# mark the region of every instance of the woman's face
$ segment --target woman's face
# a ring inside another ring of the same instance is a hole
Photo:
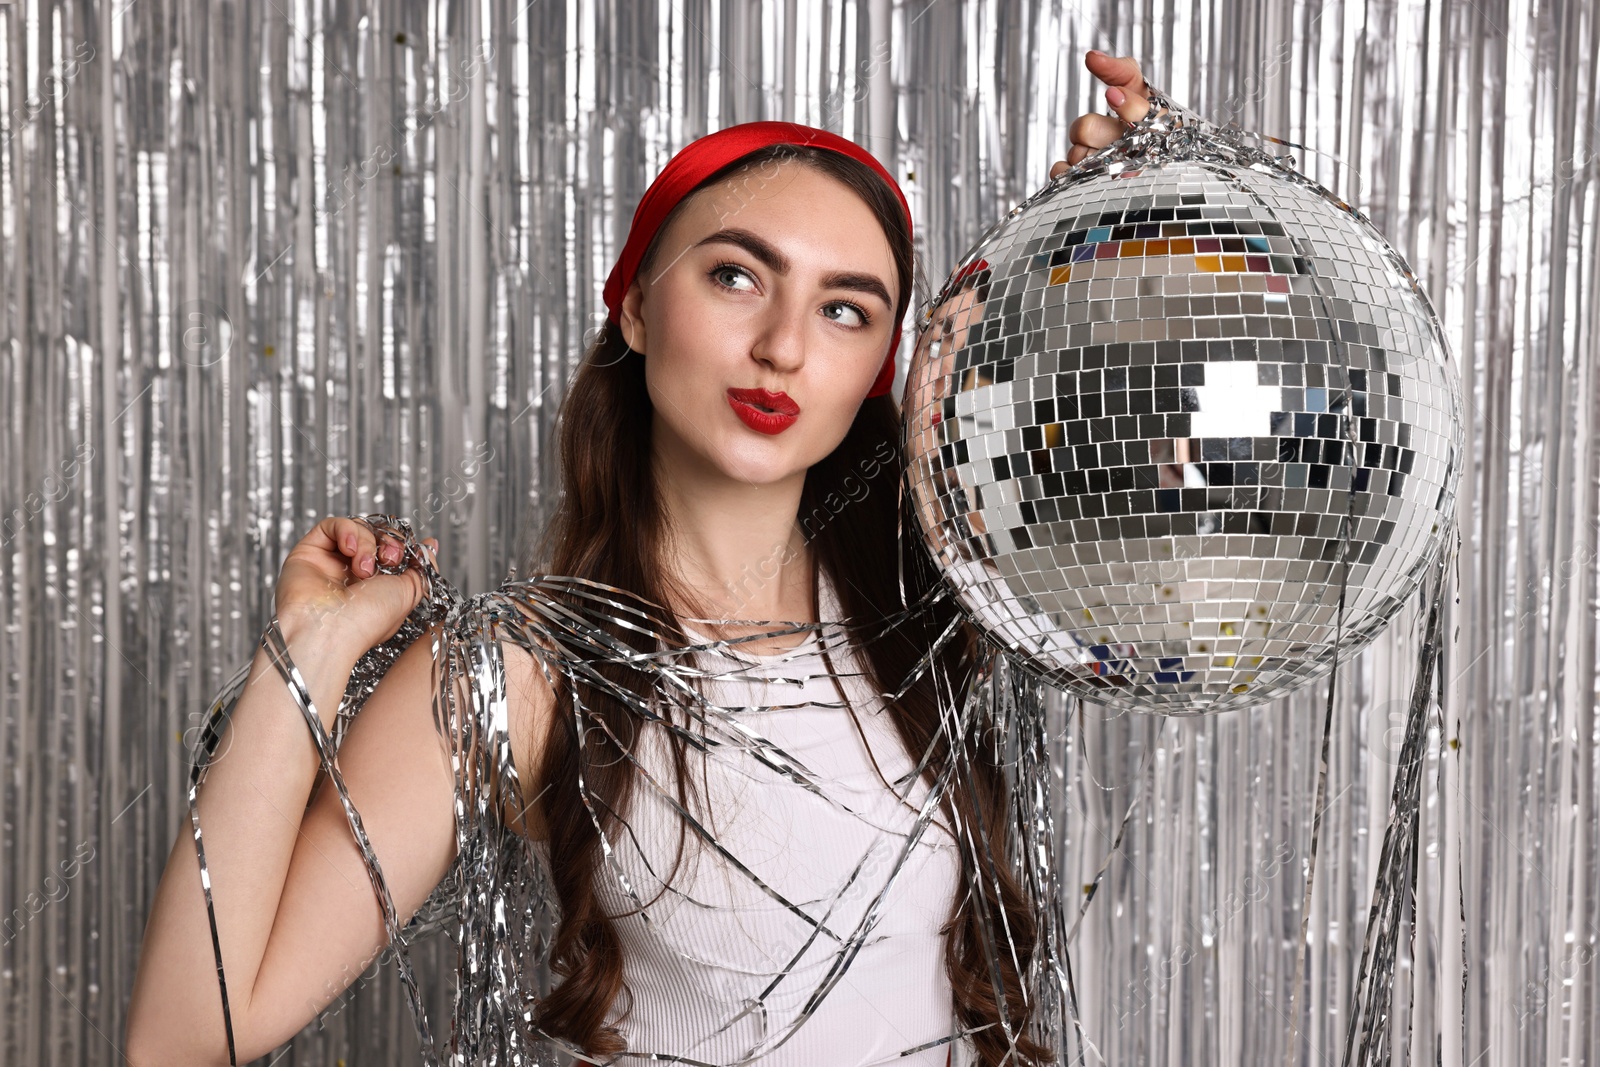
[[[886,355],[899,283],[889,242],[871,209],[847,185],[793,160],[754,166],[690,197],[662,236],[654,259],[623,299],[622,327],[629,346],[645,355],[646,385],[655,410],[654,441],[657,458],[751,484],[771,484],[799,476],[833,450],[845,436]],[[765,418],[729,392],[760,390],[785,394],[799,412],[792,420]]]

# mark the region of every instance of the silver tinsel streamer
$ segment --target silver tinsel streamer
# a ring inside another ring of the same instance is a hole
[[[325,2],[0,2],[0,828],[0,1062],[115,1064],[144,917],[174,833],[186,830],[186,773],[208,706],[262,634],[283,555],[320,515],[385,512],[442,541],[441,567],[470,590],[493,589],[548,511],[552,415],[587,332],[601,322],[599,290],[639,195],[672,151],[697,134],[750,118],[794,118],[859,139],[904,181],[928,274],[936,277],[1066,155],[1068,123],[1104,100],[1080,62],[1088,47],[1138,57],[1150,78],[1205,115],[1305,145],[1301,169],[1360,208],[1401,250],[1436,303],[1462,367],[1467,440],[1453,597],[1443,597],[1433,696],[1419,725],[1412,697],[1430,608],[1419,600],[1340,673],[1319,807],[1322,691],[1199,722],[1097,712],[1044,693],[1056,855],[1086,1063],[1287,1063],[1291,1030],[1306,1064],[1379,1053],[1350,1020],[1362,982],[1361,1029],[1383,1022],[1392,1063],[1559,1065],[1593,1062],[1600,1041],[1595,529],[1600,513],[1596,163],[1600,24],[1591,5],[1230,3],[1133,9],[1002,0],[784,0],[771,4]],[[385,960],[292,1042],[275,1064],[416,1062],[418,1053],[403,981]],[[422,1002],[436,1021],[447,1017],[455,953],[443,918],[411,943]],[[1416,764],[1416,852],[1386,851],[1397,771]],[[1415,864],[1415,917],[1373,915],[1373,890],[1402,861]],[[1301,909],[1314,811],[1322,813],[1311,908]],[[1302,924],[1308,933],[1297,1027],[1289,1014]],[[1393,949],[1393,982],[1380,989],[1366,975]]]

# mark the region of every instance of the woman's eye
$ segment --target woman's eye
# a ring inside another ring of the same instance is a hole
[[[748,273],[741,268],[733,265],[724,264],[713,268],[711,274],[714,280],[725,288],[736,289],[736,284],[730,284],[728,279],[749,279]]]
[[[833,321],[840,322],[844,325],[859,327],[867,325],[869,319],[862,310],[854,305],[846,302],[832,302],[824,307],[841,309],[856,317],[852,320],[843,320],[829,316]]]

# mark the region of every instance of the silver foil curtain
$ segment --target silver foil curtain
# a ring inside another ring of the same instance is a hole
[[[604,316],[599,290],[642,190],[677,146],[728,123],[778,117],[826,127],[866,144],[903,179],[932,285],[997,217],[1043,182],[1076,114],[1107,108],[1081,57],[1089,47],[1138,57],[1154,82],[1194,109],[1295,143],[1300,168],[1366,212],[1415,268],[1447,326],[1464,381],[1468,450],[1441,668],[1425,751],[1415,919],[1403,933],[1390,1002],[1396,1063],[1557,1065],[1600,1062],[1596,665],[1600,431],[1597,328],[1600,23],[1593,0],[1066,5],[1028,0],[684,0],[673,3],[0,0],[0,835],[0,1063],[114,1064],[150,897],[182,818],[187,753],[208,700],[251,651],[270,613],[272,580],[286,551],[320,515],[389,512],[442,539],[441,568],[469,593],[494,587],[525,554],[552,497],[554,415],[575,358]],[[1056,701],[1064,864],[1088,901],[1071,945],[1087,1063],[1340,1063],[1422,631],[1420,602],[1366,653],[1341,667],[1300,995],[1294,991],[1326,686],[1244,713],[1166,720]],[[393,969],[382,960],[297,1038],[278,1064],[405,1062],[416,1041]],[[435,999],[449,987],[452,958],[417,955]]]

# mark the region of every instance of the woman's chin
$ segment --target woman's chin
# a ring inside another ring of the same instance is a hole
[[[732,435],[718,455],[706,458],[727,480],[754,486],[779,485],[806,471],[810,465],[795,446],[778,438],[753,434],[740,428],[742,432]]]
[[[786,460],[782,462],[756,462],[737,464],[723,464],[721,469],[728,480],[742,485],[756,487],[778,487],[797,476],[803,477],[807,467]]]

